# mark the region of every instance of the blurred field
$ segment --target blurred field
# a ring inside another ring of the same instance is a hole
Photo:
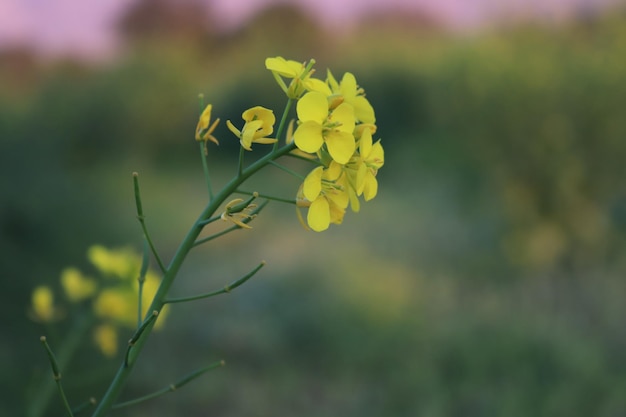
[[[0,57],[0,244],[2,250],[1,311],[3,321],[0,415],[22,415],[35,378],[49,368],[37,339],[41,333],[55,334],[27,319],[30,290],[38,283],[55,283],[64,265],[86,266],[85,251],[93,243],[140,246],[141,236],[134,215],[131,172],[139,171],[149,225],[167,260],[205,202],[201,168],[193,135],[198,113],[197,94],[203,92],[221,120],[238,119],[242,110],[257,104],[281,111],[284,97],[263,65],[264,57],[280,55],[300,60],[316,57],[318,71],[353,71],[377,111],[378,133],[386,149],[386,164],[379,174],[380,195],[327,233],[306,232],[300,227],[292,208],[271,204],[246,232],[240,231],[194,252],[173,292],[181,295],[220,288],[265,258],[269,264],[255,279],[226,297],[181,306],[171,313],[167,329],[154,337],[124,397],[131,398],[162,387],[203,363],[225,358],[227,365],[175,393],[115,416],[288,415],[311,416],[626,416],[626,333],[625,329],[626,263],[626,78],[626,18],[616,12],[557,27],[525,25],[463,38],[430,27],[385,20],[371,22],[338,39],[289,7],[263,13],[243,30],[228,36],[193,30],[156,35],[129,31],[125,55],[104,65],[69,62],[42,63],[26,50],[4,51]],[[117,368],[117,358],[86,374],[85,366],[99,357],[88,342],[76,363],[63,374],[70,397],[82,399],[102,394],[102,384]],[[211,153],[218,184],[235,172],[237,144],[222,122],[216,133],[222,144]],[[259,183],[290,199],[300,185],[280,172],[267,171]]]

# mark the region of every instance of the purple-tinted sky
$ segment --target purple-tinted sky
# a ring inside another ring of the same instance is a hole
[[[43,52],[50,54],[66,53],[95,56],[109,52],[114,48],[115,40],[111,27],[116,18],[135,0],[0,0],[0,48],[17,43],[33,45]],[[600,7],[624,2],[624,0],[281,0],[285,3],[298,4],[329,26],[348,26],[365,13],[371,13],[381,9],[420,10],[434,15],[454,29],[471,29],[489,24],[503,16],[529,16],[558,21],[577,10]],[[243,23],[266,4],[280,0],[199,0],[205,2],[225,25],[233,27]]]

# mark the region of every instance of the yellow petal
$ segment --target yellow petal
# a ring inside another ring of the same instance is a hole
[[[343,77],[341,81],[340,88],[340,93],[344,96],[346,100],[350,101],[354,99],[357,93],[357,85],[355,77],[352,73],[346,72]]]
[[[44,322],[48,322],[52,320],[55,315],[53,303],[53,294],[50,288],[46,286],[39,286],[34,289],[32,296],[32,306],[35,317],[37,319]]]
[[[325,170],[324,174],[324,178],[328,180],[333,181],[337,180],[343,172],[343,166],[335,161],[331,161],[329,167]]]
[[[354,153],[355,149],[355,141],[352,133],[333,131],[326,136],[326,143],[331,156],[338,164],[346,164],[350,159]]]
[[[319,166],[312,170],[307,176],[304,181],[303,186],[303,195],[310,201],[316,200],[320,193],[322,188],[322,183],[323,167]]]
[[[366,174],[363,191],[363,195],[366,202],[374,198],[377,194],[378,185],[376,177],[370,172]]]
[[[343,132],[349,133],[352,135],[355,127],[355,123],[354,110],[353,106],[348,103],[344,102],[337,107],[332,113],[328,120],[332,123],[337,123],[338,125],[336,129]]]
[[[332,95],[332,92],[328,85],[323,81],[315,78],[309,78],[304,81],[305,88],[309,91],[314,91],[319,92],[327,96]]]
[[[355,116],[357,120],[363,123],[370,124],[374,124],[376,120],[374,110],[368,100],[363,96],[356,96],[352,101],[355,111]]]
[[[327,81],[330,87],[333,92],[338,92],[339,90],[339,85],[338,83],[332,74],[329,68],[327,71]]]
[[[304,71],[304,65],[299,62],[290,60],[286,60],[282,57],[275,57],[273,58],[267,58],[265,61],[265,65],[268,70],[275,72],[285,77],[290,78],[294,78],[300,75],[300,73]]]
[[[372,149],[372,135],[370,129],[364,129],[359,140],[359,147],[360,155],[363,159],[367,159]]]
[[[384,150],[379,140],[373,145],[372,150],[368,158],[368,163],[372,165],[377,169],[381,168],[384,164]]]
[[[241,137],[241,131],[235,127],[231,121],[227,119],[226,123],[228,128],[233,134],[239,138]]]
[[[91,279],[84,277],[78,269],[69,267],[63,270],[61,276],[61,283],[68,298],[73,302],[77,302],[87,298],[94,294],[96,290],[96,283]]]
[[[330,210],[328,201],[325,198],[321,197],[311,203],[307,216],[307,222],[311,229],[318,232],[328,229],[330,222]]]
[[[114,356],[117,352],[118,340],[118,336],[117,331],[115,327],[109,324],[104,324],[97,327],[94,331],[93,335],[94,341],[99,348],[105,356],[110,357]]]
[[[299,120],[304,122],[307,121],[314,121],[320,124],[324,123],[328,116],[328,102],[326,96],[319,92],[314,91],[306,94],[298,101],[296,110]]]
[[[294,134],[294,141],[297,147],[304,152],[313,153],[317,152],[323,144],[324,140],[322,134],[322,125],[314,121],[307,121],[299,125]]]

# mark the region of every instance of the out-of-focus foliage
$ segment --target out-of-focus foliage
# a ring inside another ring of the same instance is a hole
[[[6,336],[0,339],[0,352],[4,358],[0,414],[20,415],[25,393],[35,377],[49,370],[36,338],[47,331],[28,321],[26,314],[31,289],[38,283],[54,283],[63,267],[77,262],[91,243],[118,245],[141,241],[134,217],[130,172],[140,171],[148,221],[167,258],[205,200],[194,135],[200,91],[212,103],[214,116],[234,120],[252,104],[280,110],[284,100],[263,64],[265,57],[280,55],[299,60],[317,58],[317,68],[336,67],[354,72],[377,110],[377,123],[388,163],[380,175],[381,193],[373,205],[336,232],[320,237],[301,231],[291,208],[269,207],[249,235],[227,238],[221,246],[200,251],[188,267],[177,292],[212,290],[262,258],[276,278],[254,280],[234,294],[212,303],[197,303],[172,311],[172,328],[158,335],[125,399],[163,387],[203,361],[224,358],[229,365],[176,393],[132,411],[126,415],[272,415],[585,416],[624,415],[626,333],[623,326],[626,259],[626,120],[623,116],[626,100],[626,19],[617,13],[553,28],[527,25],[464,38],[377,18],[339,38],[320,29],[307,16],[292,8],[273,8],[235,33],[221,35],[210,30],[153,39],[131,30],[123,57],[102,67],[70,62],[42,63],[25,51],[5,51],[0,59],[0,243],[3,259],[0,312]],[[222,124],[214,134],[221,141],[212,158],[219,178],[232,174],[238,142]],[[63,374],[71,397],[80,400],[99,393],[81,389],[86,358]],[[91,382],[103,382],[117,366],[114,361],[90,374]],[[344,255],[363,260],[363,270],[346,269]],[[295,196],[294,184],[284,182],[285,195]],[[326,262],[301,263],[314,253]],[[278,235],[262,222],[278,222]],[[351,250],[335,255],[337,245]]]

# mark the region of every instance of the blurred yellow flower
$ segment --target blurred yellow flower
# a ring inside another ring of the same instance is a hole
[[[117,353],[118,347],[118,336],[117,329],[113,325],[107,324],[101,324],[94,329],[93,335],[93,339],[95,343],[106,357],[113,357]]]
[[[210,140],[215,144],[219,145],[218,141],[212,134],[221,119],[217,119],[210,125],[212,106],[210,103],[206,107],[200,117],[196,128],[196,132],[195,139],[198,141],[205,141]]]
[[[121,279],[130,280],[136,279],[139,274],[141,263],[141,257],[135,253],[132,249],[125,248],[117,249],[108,249],[100,245],[94,245],[88,249],[87,257],[95,267],[106,276],[113,276]]]
[[[61,284],[69,300],[73,302],[78,302],[90,297],[96,292],[97,288],[96,282],[90,278],[84,277],[78,269],[70,267],[63,270],[61,274]]]
[[[51,289],[47,286],[42,285],[35,288],[31,296],[31,305],[33,317],[36,320],[42,322],[50,322],[58,318],[58,313],[54,307],[54,297]]]
[[[95,314],[100,318],[111,319],[119,323],[133,328],[137,322],[137,311],[136,307],[137,298],[130,289],[112,287],[103,290],[97,295],[93,306]]]
[[[246,123],[241,131],[234,126],[230,120],[226,121],[228,129],[239,138],[241,146],[250,152],[252,143],[268,144],[275,143],[277,139],[266,137],[273,133],[273,128],[275,121],[275,117],[272,110],[267,109],[261,106],[256,106],[243,112],[242,117]]]

